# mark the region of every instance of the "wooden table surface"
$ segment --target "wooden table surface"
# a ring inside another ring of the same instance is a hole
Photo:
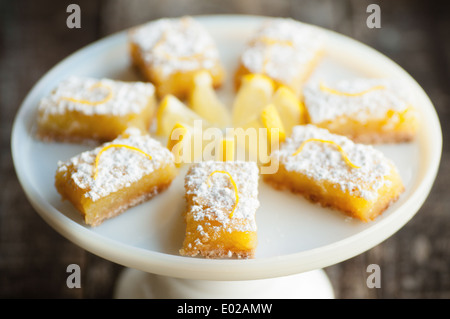
[[[239,0],[225,1],[220,0],[148,1],[144,0],[76,1],[31,0],[27,1],[0,1],[1,40],[0,49],[0,118],[1,141],[0,164],[1,171],[0,210],[0,298],[112,298],[116,280],[123,267],[89,253],[65,239],[45,223],[28,202],[14,172],[10,148],[10,135],[14,118],[22,100],[38,79],[59,61],[76,50],[112,33],[155,18],[202,14],[250,14],[289,17],[328,28],[347,35],[371,46],[388,56],[410,73],[427,92],[435,106],[441,121],[444,138],[443,154],[439,174],[429,197],[417,215],[393,236],[365,253],[325,269],[331,280],[337,298],[450,298],[450,195],[449,191],[450,169],[450,150],[448,142],[450,135],[450,97],[448,87],[450,80],[450,5],[438,2],[406,0],[388,1],[361,1],[312,0],[306,1]],[[66,285],[66,266],[73,263],[80,265],[83,285],[78,289],[69,289]],[[81,6],[81,29],[66,28],[66,8],[72,2]],[[379,4],[381,9],[381,29],[371,29],[366,26],[367,6],[371,3]],[[368,274],[365,270],[369,264],[379,264],[381,271],[381,288],[367,288],[366,281]]]

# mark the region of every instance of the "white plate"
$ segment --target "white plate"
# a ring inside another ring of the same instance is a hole
[[[26,194],[36,211],[57,231],[76,244],[97,255],[122,265],[157,274],[183,278],[213,280],[244,280],[268,278],[299,273],[332,265],[366,251],[392,235],[407,222],[419,209],[428,195],[436,175],[441,155],[442,139],[439,121],[432,103],[419,85],[401,68],[383,55],[360,43],[339,34],[319,28],[328,38],[326,56],[313,75],[324,79],[358,75],[398,77],[414,89],[416,106],[421,114],[422,125],[416,143],[379,146],[382,151],[398,165],[406,190],[399,200],[374,222],[364,223],[347,218],[340,213],[308,202],[301,197],[285,192],[277,191],[261,182],[259,199],[261,204],[257,217],[259,243],[255,260],[209,260],[201,258],[182,257],[178,253],[184,237],[184,222],[182,216],[184,202],[182,181],[186,170],[182,170],[169,190],[150,201],[132,209],[96,228],[85,227],[80,216],[68,202],[62,202],[54,186],[54,176],[58,160],[65,160],[89,147],[78,145],[40,142],[33,137],[38,101],[54,88],[61,80],[70,75],[85,75],[127,80],[139,79],[129,65],[126,31],[120,32],[89,45],[65,59],[48,72],[34,87],[23,102],[15,120],[12,137],[12,153],[17,174]],[[228,82],[219,94],[228,104],[233,98],[231,82],[232,74],[236,68],[238,56],[246,39],[259,24],[264,17],[246,16],[205,16],[196,18],[206,26],[216,41],[228,71]]]

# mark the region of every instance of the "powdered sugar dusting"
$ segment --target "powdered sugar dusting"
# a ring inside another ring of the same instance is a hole
[[[124,136],[120,137],[93,150],[84,152],[72,158],[68,162],[58,162],[58,171],[67,173],[72,172],[71,179],[77,186],[86,191],[84,195],[94,201],[99,199],[123,188],[128,187],[133,183],[139,181],[143,176],[147,175],[169,163],[174,161],[172,153],[158,142],[146,134],[142,135],[138,129],[132,128],[125,131]],[[106,146],[111,144],[123,144],[135,147],[150,155],[151,159],[138,152],[123,147],[117,148],[111,148],[103,152],[100,157],[98,165],[98,176],[94,180],[95,164],[95,160],[98,153]],[[72,170],[67,169],[72,166]]]
[[[265,73],[270,77],[283,82],[288,82],[299,75],[307,64],[311,62],[322,48],[323,44],[323,36],[308,26],[294,20],[285,18],[278,18],[267,20],[251,39],[243,52],[241,59],[244,66],[252,73]]]
[[[49,96],[42,99],[39,106],[39,110],[44,117],[47,114],[63,114],[69,111],[76,111],[87,115],[104,114],[118,116],[126,115],[132,113],[139,113],[147,106],[155,91],[154,87],[151,83],[137,82],[129,82],[117,81],[109,79],[98,79],[86,77],[81,77],[71,76],[60,83],[56,89]],[[76,100],[82,100],[92,102],[101,101],[105,99],[111,93],[111,98],[104,103],[93,105],[68,100],[68,98]]]
[[[162,72],[166,76],[178,71],[187,71],[199,69],[211,69],[217,65],[219,57],[219,53],[213,39],[202,25],[190,17],[184,17],[179,19],[169,19],[165,18],[150,22],[134,29],[130,34],[130,40],[138,46],[145,61],[151,65],[160,68]]]
[[[336,119],[341,116],[347,116],[358,120],[363,123],[371,119],[384,118],[389,110],[401,112],[409,106],[408,99],[408,92],[394,80],[390,79],[375,79],[358,78],[349,80],[341,80],[334,83],[326,83],[326,86],[340,92],[351,93],[356,93],[363,92],[377,86],[381,86],[385,89],[372,90],[364,94],[355,96],[348,96],[330,93],[321,89],[319,82],[308,83],[304,88],[303,92],[305,104],[307,109],[312,123],[320,123],[324,121]]]
[[[394,164],[379,151],[369,145],[360,144],[356,144],[346,137],[330,133],[328,130],[317,127],[313,125],[295,126],[291,137],[287,138],[279,150],[274,152],[271,156],[278,160],[283,164],[287,171],[295,171],[315,180],[320,181],[327,181],[338,186],[343,191],[347,191],[351,194],[368,200],[372,200],[376,199],[378,190],[386,183],[385,176],[390,175],[392,169],[395,169]],[[349,167],[336,147],[328,143],[314,142],[307,142],[301,152],[294,156],[292,156],[297,150],[303,142],[312,138],[331,141],[339,145],[347,155],[351,162],[361,168],[355,168]]]
[[[185,178],[186,194],[193,196],[190,212],[196,221],[205,220],[212,220],[220,223],[221,227],[215,226],[218,231],[224,229],[230,231],[256,231],[255,213],[260,204],[257,198],[258,194],[258,187],[259,171],[256,163],[239,161],[227,162],[207,161],[193,164]],[[236,184],[239,196],[239,201],[232,217],[230,219],[230,213],[235,204],[236,200],[234,190],[227,175],[218,173],[214,174],[210,177],[210,188],[207,182],[211,173],[218,170],[229,172]]]

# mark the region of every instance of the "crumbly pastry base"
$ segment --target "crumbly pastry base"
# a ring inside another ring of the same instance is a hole
[[[199,248],[195,250],[189,250],[181,249],[180,254],[184,256],[194,257],[201,256],[208,259],[226,258],[230,258],[234,257],[238,259],[251,259],[255,257],[255,251],[233,251],[230,257],[230,251],[223,249],[216,249],[212,250],[207,248]]]
[[[38,131],[35,135],[36,139],[43,142],[48,143],[54,142],[63,143],[68,143],[79,144],[89,146],[94,146],[98,145],[103,142],[106,142],[107,140],[98,139],[94,138],[87,138],[65,134],[57,134],[48,132]]]

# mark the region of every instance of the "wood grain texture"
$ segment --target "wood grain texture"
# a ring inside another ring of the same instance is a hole
[[[450,178],[450,126],[445,123],[450,120],[450,98],[448,87],[450,80],[450,32],[449,5],[444,2],[430,2],[414,0],[383,1],[285,0],[280,1],[262,0],[203,1],[199,0],[165,1],[133,0],[77,1],[24,0],[0,2],[0,148],[0,175],[3,186],[0,192],[0,298],[109,298],[113,296],[114,284],[123,267],[82,250],[58,234],[44,222],[28,203],[15,174],[10,152],[10,135],[15,115],[24,97],[39,78],[59,61],[76,50],[104,36],[153,19],[186,15],[209,14],[250,14],[289,17],[328,28],[347,35],[371,46],[388,56],[410,73],[426,91],[435,105],[442,124],[444,139],[443,155],[439,174],[429,197],[420,211],[408,224],[390,238],[365,253],[325,269],[334,287],[336,298],[450,298],[450,199],[448,187]],[[68,29],[65,24],[67,5],[76,2],[82,9],[82,29]],[[66,285],[66,267],[72,263],[79,264],[82,272],[82,288],[69,290]],[[368,29],[366,8],[372,2],[381,6],[381,29]],[[381,269],[381,288],[369,289],[366,284],[367,274],[366,269],[369,264],[378,264]]]

